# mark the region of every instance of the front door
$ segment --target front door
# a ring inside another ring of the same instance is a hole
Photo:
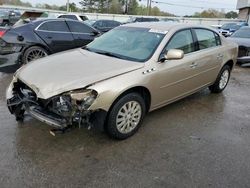
[[[190,29],[182,30],[175,33],[168,43],[164,49],[163,53],[171,49],[180,49],[184,51],[184,58],[179,60],[172,60],[166,61],[162,63],[158,63],[156,69],[157,73],[153,80],[155,83],[155,96],[157,97],[153,97],[157,100],[152,103],[157,105],[154,107],[160,106],[175,100],[184,96],[194,91],[200,84],[196,77],[198,73],[196,68],[197,62],[197,54],[192,33]]]

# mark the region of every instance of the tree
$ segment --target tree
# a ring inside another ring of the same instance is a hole
[[[0,0],[0,4],[3,3],[1,4],[6,4],[19,6],[32,7],[31,3],[27,2],[23,2],[20,0]]]
[[[127,14],[136,15],[138,12],[137,13],[138,9],[138,5],[139,7],[137,0],[131,0],[127,2]]]
[[[95,0],[83,0],[78,3],[82,6],[82,10],[85,12],[91,12],[89,13],[95,12],[97,8],[96,9],[96,5],[97,1]]]
[[[225,13],[220,11],[218,11],[214,9],[207,9],[209,10],[205,10],[201,12],[196,12],[191,16],[186,16],[184,17],[188,17],[203,18],[225,18]]]
[[[235,18],[233,19],[238,18],[238,13],[234,11],[229,11],[231,12],[227,12],[225,15],[226,18]]]
[[[73,2],[74,3],[69,3],[69,8],[70,12],[77,12],[78,10],[78,9],[75,3]],[[66,9],[66,6],[65,7]],[[60,10],[60,7],[59,8]]]
[[[110,2],[109,13],[115,14],[119,14],[123,13],[123,7],[120,1],[114,0],[113,0]]]

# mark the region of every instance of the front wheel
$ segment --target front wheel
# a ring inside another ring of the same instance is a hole
[[[230,78],[231,68],[227,65],[225,65],[221,70],[214,84],[213,85],[209,87],[210,91],[214,93],[219,93],[223,91],[226,87],[228,83]]]
[[[131,136],[137,132],[144,117],[146,112],[146,106],[144,100],[140,94],[136,93],[129,93],[120,98],[113,106],[110,111],[108,117],[106,126],[106,130],[109,136],[116,139],[125,139]]]

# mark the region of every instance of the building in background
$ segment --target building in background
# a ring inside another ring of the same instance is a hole
[[[249,20],[250,14],[250,0],[238,0],[237,4],[237,8],[239,11],[239,13],[238,18],[241,19],[246,20],[250,25],[250,18]]]

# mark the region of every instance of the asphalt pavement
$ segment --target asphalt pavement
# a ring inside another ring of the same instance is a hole
[[[129,187],[239,187],[250,187],[250,68],[235,67],[229,85],[222,94],[212,94],[206,89],[191,96],[148,114],[141,128],[137,134],[127,140],[121,141],[112,140],[103,133],[92,130],[80,129],[75,129],[68,133],[54,137],[49,134],[50,127],[27,116],[23,124],[17,123],[14,117],[7,110],[5,99],[5,91],[13,75],[0,73],[0,188],[41,187]]]

